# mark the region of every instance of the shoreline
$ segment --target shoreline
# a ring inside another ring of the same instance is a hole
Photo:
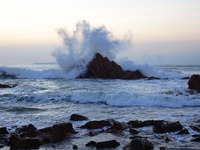
[[[120,149],[129,149],[132,145],[135,140],[145,145],[147,141],[152,144],[153,149],[168,149],[172,148],[181,149],[197,149],[200,145],[200,121],[198,120],[190,125],[184,126],[179,122],[173,122],[162,120],[149,120],[141,121],[135,120],[124,122],[120,122],[112,119],[106,120],[99,120],[91,121],[86,117],[74,114],[70,116],[70,120],[64,123],[55,124],[52,126],[41,129],[37,129],[31,124],[25,126],[15,127],[11,129],[4,127],[0,127],[1,142],[0,144],[1,148],[9,148],[10,145],[12,149],[13,148],[46,148],[55,149],[63,147],[71,149],[100,149],[102,146],[98,147],[99,142],[101,146],[103,141],[108,143],[103,143],[103,148]],[[76,115],[74,120],[71,116]],[[27,146],[27,139],[29,139],[29,143]],[[25,145],[22,143],[26,140]],[[93,144],[89,143],[94,140]],[[30,144],[34,141],[34,145]]]

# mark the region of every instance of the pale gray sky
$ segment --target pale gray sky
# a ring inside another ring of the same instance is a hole
[[[70,31],[74,30],[76,22],[83,20],[87,20],[93,26],[105,25],[115,36],[120,38],[129,31],[132,31],[133,37],[134,47],[126,54],[135,61],[148,63],[148,62],[159,64],[172,64],[176,63],[181,64],[200,64],[200,59],[197,58],[200,54],[200,0],[122,0],[85,0],[83,1],[77,0],[3,0],[0,3],[0,65],[13,64],[31,64],[35,62],[40,62],[55,61],[51,54],[56,47],[62,44],[62,40],[57,34],[55,30],[61,27],[65,28]]]

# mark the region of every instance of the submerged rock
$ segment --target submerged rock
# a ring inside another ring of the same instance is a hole
[[[179,131],[183,129],[183,127],[179,121],[175,122],[169,122],[165,121],[161,123],[162,124],[156,125],[154,127],[154,131],[155,133],[159,133],[174,132]]]
[[[12,88],[18,85],[15,84],[13,85],[1,84],[0,84],[0,88]]]
[[[116,63],[117,62],[111,61],[106,57],[103,57],[101,54],[97,53],[91,62],[88,64],[87,69],[85,73],[79,76],[81,77],[78,78],[94,78],[111,79],[138,79],[145,78],[145,77],[139,70],[133,71],[128,71],[130,70],[124,71],[122,70],[121,66]]]
[[[7,128],[5,127],[1,127],[0,125],[0,135],[2,134],[5,135],[3,134],[8,134]]]
[[[88,120],[88,118],[84,116],[77,114],[72,114],[70,118],[71,121],[79,121]]]
[[[190,89],[197,90],[195,91],[200,92],[200,75],[198,75],[194,74],[194,76],[193,74],[188,82],[188,88]]]
[[[111,148],[115,148],[119,146],[121,144],[115,140],[108,140],[110,141],[105,141],[99,142],[91,141],[84,146],[91,147],[95,147],[96,145],[96,149],[100,149]]]
[[[145,138],[136,138],[132,140],[131,143],[124,148],[126,150],[149,150],[153,149],[153,144],[150,142]]]
[[[111,140],[109,141],[97,142],[96,145],[96,149],[101,149],[110,148],[114,148],[119,146],[121,144],[115,140]]]
[[[102,120],[98,121],[90,121],[88,122],[84,125],[79,128],[95,129],[102,128],[108,126],[112,126],[111,122],[106,120]]]

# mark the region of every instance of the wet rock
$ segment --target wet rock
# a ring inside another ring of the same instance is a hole
[[[108,133],[119,133],[126,129],[127,128],[125,124],[115,121],[112,125],[112,126],[105,131]]]
[[[39,139],[35,138],[22,138],[24,139],[20,138],[17,134],[12,134],[9,139],[10,141],[11,149],[15,148],[22,149],[32,149],[39,148],[39,147],[41,144]]]
[[[15,133],[19,133],[18,134],[26,132],[32,132],[37,130],[37,128],[31,124],[30,124],[28,125],[27,125],[16,128]]]
[[[85,146],[89,147],[93,147],[96,146],[96,142],[94,141],[90,141],[90,142],[85,145]]]
[[[155,127],[153,128],[155,133],[159,133],[174,132],[179,131],[183,129],[183,127],[179,121],[177,122],[169,122],[165,121],[161,123],[153,126]]]
[[[129,131],[131,134],[138,134],[139,132],[133,128],[130,128]]]
[[[77,145],[73,145],[72,149],[73,148],[75,150],[79,149],[78,148],[78,146]]]
[[[102,128],[108,126],[112,126],[111,122],[106,120],[103,120],[99,121],[90,121],[88,122],[84,125],[79,128],[95,129]]]
[[[40,145],[45,144],[57,142],[63,140],[68,134],[72,134],[76,133],[74,129],[73,128],[71,123],[59,123],[61,124],[56,124],[50,127],[45,128],[37,130],[32,124],[26,126],[18,127],[15,132],[15,133],[11,135],[9,139],[11,144],[11,147],[15,148],[26,149],[31,149],[38,148]]]
[[[186,129],[184,129],[180,131],[176,134],[180,135],[189,134],[189,131]]]
[[[196,137],[198,138],[194,138],[190,141],[196,142],[200,142],[200,137]]]
[[[189,77],[180,78],[183,80],[187,80],[191,78]]]
[[[194,76],[193,74],[188,82],[188,88],[190,89],[197,90],[195,91],[200,92],[200,75],[198,75],[194,74]]]
[[[200,125],[191,125],[190,128],[195,131],[200,132]]]
[[[10,85],[4,84],[0,84],[0,88],[12,88],[16,86],[18,85]]]
[[[85,73],[79,76],[81,77],[78,78],[94,78],[111,79],[137,79],[144,78],[144,76],[141,72],[137,70],[138,71],[123,71],[121,67],[116,62],[112,61],[110,61],[107,57],[103,57],[101,54],[97,53],[90,63],[88,64],[87,69]]]
[[[160,80],[160,78],[151,76],[152,77],[147,77],[147,80]]]
[[[7,128],[5,127],[1,127],[0,125],[0,135],[3,134],[8,134]]]
[[[135,138],[135,140],[134,138],[128,146],[127,145],[125,149],[132,150],[152,150],[153,148],[153,144],[146,139],[144,138]]]
[[[88,118],[84,116],[77,114],[72,114],[70,118],[71,121],[79,121],[88,120]]]
[[[172,137],[168,135],[164,136],[165,143],[166,142],[172,141]]]
[[[115,140],[111,140],[109,141],[97,142],[96,144],[96,148],[99,149],[112,148],[113,148],[117,147],[121,144]]]
[[[73,134],[77,133],[73,128],[71,123],[60,123],[62,124],[58,124],[51,126],[53,127],[49,127],[38,130],[39,134],[38,132],[38,137],[39,137],[42,143],[48,143],[60,141],[64,139],[67,134]]]
[[[155,126],[160,124],[165,121],[161,120],[148,120],[144,121],[132,120],[134,121],[129,121],[128,124],[129,125],[133,128],[138,128],[150,126]]]

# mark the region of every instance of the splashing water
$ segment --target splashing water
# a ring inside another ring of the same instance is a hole
[[[59,28],[58,33],[63,39],[64,43],[64,47],[60,48],[53,52],[53,55],[56,59],[63,72],[69,73],[67,74],[76,77],[85,71],[87,65],[92,59],[97,52],[104,56],[108,57],[110,60],[114,60],[117,52],[122,48],[127,41],[117,39],[113,37],[112,33],[111,33],[107,30],[105,26],[95,27],[91,27],[89,23],[85,21],[83,21],[76,24],[76,29],[71,36],[69,33],[67,33],[64,29],[60,29]]]

